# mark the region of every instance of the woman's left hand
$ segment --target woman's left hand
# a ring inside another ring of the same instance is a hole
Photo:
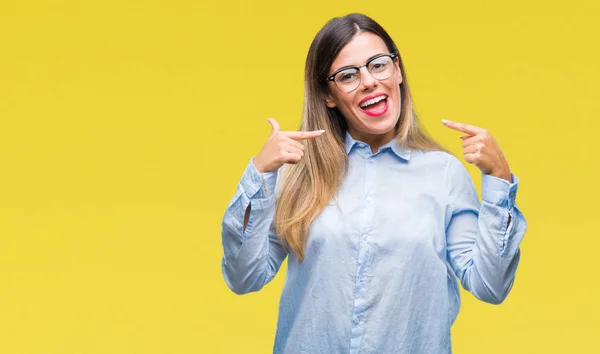
[[[487,130],[463,123],[459,123],[446,120],[441,121],[447,127],[464,133],[467,135],[461,136],[463,149],[464,159],[469,163],[473,164],[479,168],[482,173],[490,175],[507,180],[510,183],[512,183],[510,168],[500,148],[495,140]]]

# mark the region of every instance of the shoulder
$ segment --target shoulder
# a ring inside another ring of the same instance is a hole
[[[431,172],[435,171],[441,178],[440,182],[445,183],[453,183],[457,181],[467,181],[471,180],[470,175],[462,161],[456,156],[448,152],[442,151],[420,151],[413,151],[412,154],[410,163],[417,169],[424,169]]]
[[[435,166],[444,169],[444,170],[457,164],[462,164],[460,160],[455,156],[449,152],[436,150],[435,151],[413,150],[411,153],[411,163],[428,165],[429,166]]]

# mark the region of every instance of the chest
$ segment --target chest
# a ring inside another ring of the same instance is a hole
[[[365,164],[351,164],[348,172],[335,196],[313,222],[310,230],[307,251],[334,253],[344,249],[358,250],[368,246],[371,252],[381,252],[391,255],[405,255],[418,252],[444,259],[446,251],[445,226],[446,222],[447,194],[441,171],[434,169],[416,169],[407,164],[372,164],[365,160]]]

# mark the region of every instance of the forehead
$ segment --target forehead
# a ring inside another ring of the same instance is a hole
[[[335,70],[341,67],[351,65],[356,65],[356,66],[364,64],[368,59],[377,54],[387,53],[388,51],[384,41],[378,36],[369,32],[358,33],[346,46],[344,46],[335,59],[332,64],[332,69]]]

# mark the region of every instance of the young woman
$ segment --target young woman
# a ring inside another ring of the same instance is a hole
[[[482,170],[482,198],[480,202],[470,176],[460,161],[442,148],[421,129],[414,113],[406,75],[398,49],[384,29],[366,15],[353,14],[330,20],[317,34],[309,50],[305,70],[305,100],[300,133],[280,131],[277,122],[271,119],[272,133],[262,149],[248,164],[222,222],[223,259],[222,268],[226,283],[235,293],[242,294],[259,290],[275,276],[283,260],[288,257],[287,275],[279,306],[279,314],[274,353],[451,353],[450,328],[460,310],[459,282],[477,298],[488,303],[499,304],[505,299],[512,286],[520,255],[519,247],[527,225],[515,202],[518,180],[511,172],[496,142],[486,130],[468,125],[444,121],[446,126],[463,132],[464,159]]]

